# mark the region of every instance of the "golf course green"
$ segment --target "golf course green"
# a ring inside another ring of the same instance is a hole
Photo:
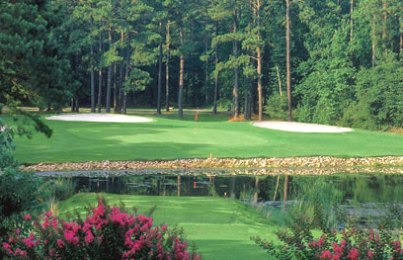
[[[345,133],[295,133],[266,129],[255,127],[249,122],[230,122],[225,115],[216,116],[209,113],[200,113],[196,122],[193,113],[188,113],[184,120],[180,120],[174,115],[152,117],[153,123],[110,123],[88,122],[45,121],[53,130],[52,138],[48,138],[41,134],[34,131],[31,139],[19,136],[16,139],[15,157],[22,163],[43,163],[76,162],[111,160],[165,160],[185,158],[206,158],[210,157],[223,158],[284,157],[313,156],[358,157],[385,156],[392,155],[397,156],[403,154],[403,136],[389,133],[359,130]]]

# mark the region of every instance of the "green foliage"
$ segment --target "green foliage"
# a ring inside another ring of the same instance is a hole
[[[129,79],[125,82],[124,86],[126,93],[128,93],[134,91],[140,91],[144,90],[148,83],[149,83],[150,79],[149,73],[140,69],[134,68],[130,73]]]
[[[31,209],[39,204],[39,198],[38,189],[42,180],[29,173],[22,173],[14,168],[8,168],[2,173],[0,173],[0,234],[4,234],[17,226],[13,225],[19,223],[12,220],[19,217],[12,216],[23,211]]]
[[[332,183],[326,182],[323,178],[319,178],[312,184],[302,186],[302,197],[298,198],[298,204],[291,209],[290,216],[293,223],[298,221],[299,219],[303,219],[309,226],[319,228],[323,230],[328,231],[336,227],[340,219],[336,218],[339,216],[338,210],[339,212],[338,206],[341,202],[342,198],[342,192],[333,187]]]
[[[277,259],[285,259],[289,260],[294,259],[347,259],[361,260],[368,259],[378,259],[382,260],[391,259],[401,259],[403,256],[403,250],[399,238],[388,235],[395,231],[379,227],[376,232],[372,229],[368,230],[361,230],[354,228],[342,230],[340,233],[335,230],[331,232],[326,232],[321,235],[319,239],[315,239],[309,226],[300,223],[291,227],[291,232],[284,231],[276,233],[278,237],[284,244],[280,246],[276,246],[271,243],[261,239],[260,237],[254,238],[255,242],[266,251]]]
[[[217,77],[219,98],[233,99],[245,114],[256,110],[258,95],[255,85],[259,76],[263,87],[263,103],[268,105],[269,110],[276,110],[269,104],[280,102],[270,91],[277,83],[277,79],[285,75],[285,0],[256,1],[234,0],[189,1],[171,0],[155,1],[143,0],[133,1],[91,0],[75,1],[55,0],[33,1],[27,0],[17,1],[5,0],[0,3],[0,57],[0,106],[15,108],[24,105],[59,111],[71,101],[79,101],[81,106],[94,105],[99,86],[101,107],[105,92],[109,103],[117,104],[116,112],[122,111],[122,104],[138,103],[138,99],[149,105],[157,104],[156,85],[159,73],[157,66],[160,43],[164,43],[164,58],[170,52],[168,89],[168,103],[177,98],[179,75],[179,56],[183,56],[185,61],[184,80],[184,104],[196,107],[211,105],[214,99],[213,78]],[[329,124],[339,124],[370,129],[384,129],[402,126],[402,69],[401,58],[402,8],[401,1],[361,0],[348,1],[322,0],[291,1],[290,10],[291,34],[291,86],[292,104],[299,121]],[[257,53],[261,53],[261,72],[257,72]],[[270,117],[283,118],[281,111],[269,112]],[[103,68],[104,79],[98,77]],[[112,83],[116,92],[111,93]],[[168,39],[167,22],[170,28]]]
[[[70,179],[60,178],[56,178],[58,179],[50,179],[44,182],[39,188],[39,192],[43,197],[48,198],[52,198],[56,200],[57,201],[62,201],[67,199],[71,197],[75,194],[75,186],[74,182]]]
[[[287,97],[285,96],[280,96],[280,95],[276,93],[269,97],[267,101],[267,105],[265,107],[266,115],[268,115],[270,119],[285,120],[286,120],[288,116],[287,112],[288,106],[287,101]]]
[[[0,118],[0,175],[3,170],[4,170],[9,167],[15,167],[16,165],[12,152],[15,147],[13,136],[12,129],[8,127],[3,123],[2,118]]]
[[[30,209],[39,204],[39,197],[38,188],[41,182],[41,178],[29,173],[21,173],[18,168],[18,165],[13,156],[13,150],[15,147],[12,129],[3,123],[2,118],[0,118],[0,236],[14,229],[19,225],[21,218],[17,213]]]
[[[344,41],[347,32],[344,27],[343,29],[334,33],[331,38],[330,49],[327,45],[326,50],[316,51],[317,46],[312,50],[311,59],[301,64],[299,69],[303,71],[308,71],[297,87],[296,94],[300,97],[300,101],[297,113],[299,121],[327,124],[333,124],[339,121],[342,117],[345,109],[353,99],[354,95],[354,91],[351,85],[354,78],[354,70],[351,63],[347,60],[346,53],[340,49],[346,49],[347,45]]]
[[[403,72],[402,62],[397,61],[393,58],[375,67],[368,69],[362,68],[357,75],[357,83],[356,87],[357,95],[357,101],[351,104],[346,110],[342,121],[347,125],[357,127],[372,129],[381,129],[390,126],[403,126],[403,82],[401,76]]]

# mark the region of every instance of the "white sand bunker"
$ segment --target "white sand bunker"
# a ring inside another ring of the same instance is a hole
[[[113,114],[103,114],[87,113],[84,113],[80,114],[66,114],[50,116],[45,119],[50,120],[70,121],[91,122],[103,122],[124,123],[139,123],[150,122],[153,120],[148,118],[139,116],[133,116]]]
[[[314,124],[294,122],[272,121],[265,121],[261,122],[256,122],[252,124],[258,127],[291,132],[315,133],[338,133],[349,132],[353,130],[350,128],[341,127],[326,125]]]

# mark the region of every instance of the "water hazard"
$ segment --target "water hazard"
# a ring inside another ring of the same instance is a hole
[[[375,219],[385,216],[390,208],[403,212],[403,175],[389,175],[341,174],[326,176],[288,176],[284,175],[272,176],[235,175],[230,172],[214,172],[210,171],[186,172],[181,171],[175,172],[158,172],[157,169],[152,171],[132,172],[81,172],[59,173],[44,173],[38,174],[46,178],[66,178],[72,181],[77,192],[102,192],[120,194],[163,196],[216,196],[236,199],[258,208],[263,211],[268,212],[274,209],[283,209],[298,205],[306,209],[313,205],[317,208],[322,207],[334,206],[333,216],[342,212],[346,216],[353,216],[360,222],[364,224],[370,223]]]

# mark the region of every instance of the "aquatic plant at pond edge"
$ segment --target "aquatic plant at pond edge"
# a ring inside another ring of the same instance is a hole
[[[68,222],[53,216],[51,212],[45,213],[42,220],[32,220],[30,215],[25,215],[25,221],[29,222],[30,228],[22,230],[18,229],[3,242],[1,248],[8,257],[15,258],[44,259],[42,258],[81,259],[139,259],[143,258],[150,259],[200,259],[200,256],[193,252],[189,252],[187,244],[178,231],[168,229],[166,225],[153,227],[153,218],[145,216],[129,214],[116,207],[110,207],[100,198],[97,206],[91,210],[85,220],[79,219]]]

